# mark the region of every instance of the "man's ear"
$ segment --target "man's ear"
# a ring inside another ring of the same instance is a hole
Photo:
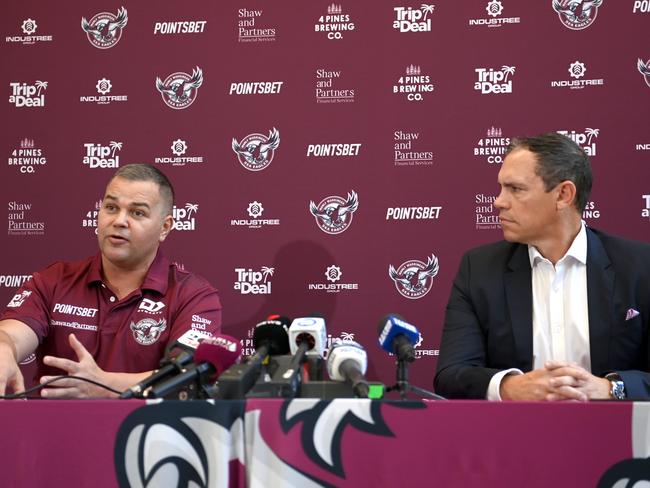
[[[566,208],[575,207],[575,200],[577,196],[577,190],[575,184],[571,181],[567,180],[560,183],[556,188],[558,192],[557,197],[557,206],[558,210],[562,210]]]
[[[168,215],[164,218],[159,238],[159,242],[163,242],[171,231],[172,231],[174,221],[172,215]]]

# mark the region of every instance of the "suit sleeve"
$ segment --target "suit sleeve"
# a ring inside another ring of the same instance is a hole
[[[457,275],[454,281],[446,311],[437,370],[434,381],[434,388],[437,393],[448,398],[471,399],[485,399],[490,379],[500,370],[486,367],[486,341],[485,332],[477,315],[471,293],[472,283],[471,267],[469,255],[467,253],[463,258]]]

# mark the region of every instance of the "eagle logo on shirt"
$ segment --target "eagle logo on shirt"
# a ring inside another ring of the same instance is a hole
[[[148,346],[155,343],[160,337],[160,336],[167,326],[166,319],[162,319],[158,321],[150,318],[145,318],[136,323],[131,322],[130,327],[133,333],[134,338],[139,344]]]

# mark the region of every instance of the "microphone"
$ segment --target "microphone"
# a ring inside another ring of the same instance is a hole
[[[301,373],[303,364],[308,356],[320,358],[325,354],[326,340],[325,320],[321,317],[313,316],[294,319],[289,329],[289,342],[292,355],[288,363],[283,362],[275,372],[269,386],[281,397],[292,397],[298,395],[302,380]]]
[[[419,341],[420,334],[416,327],[406,322],[399,316],[395,314],[389,314],[380,320],[378,327],[379,339],[379,345],[388,352],[396,355],[399,361],[413,362],[415,359],[414,345]]]
[[[245,364],[237,364],[226,370],[219,378],[219,398],[226,399],[241,399],[252,388],[260,373],[263,364],[269,356],[276,356],[288,354],[289,350],[288,330],[289,318],[272,314],[268,319],[256,325],[253,335],[253,344],[256,350],[255,354],[249,358]]]
[[[184,370],[179,374],[157,385],[151,387],[145,391],[145,398],[162,398],[183,387],[192,383],[201,381],[205,378],[217,376],[232,365],[239,359],[241,352],[241,344],[239,340],[227,335],[219,334],[203,340],[198,346],[194,355],[194,364]]]
[[[119,399],[127,399],[135,397],[142,398],[144,391],[151,386],[181,371],[183,367],[191,362],[200,341],[210,337],[210,335],[202,331],[190,329],[177,339],[170,349],[181,348],[182,350],[179,354],[172,358],[166,357],[161,360],[161,367],[146,378],[135,385],[126,390],[120,395]]]
[[[321,317],[313,316],[294,319],[289,329],[289,341],[291,353],[295,358],[300,359],[299,363],[303,363],[305,354],[309,351],[310,354],[317,355],[321,357],[325,355],[327,337],[326,334],[325,320]]]
[[[346,341],[333,344],[329,351],[327,359],[327,367],[330,378],[334,381],[343,381],[351,383],[355,395],[360,398],[368,398],[369,388],[364,376],[367,369],[367,354],[364,348],[359,344],[353,341]]]

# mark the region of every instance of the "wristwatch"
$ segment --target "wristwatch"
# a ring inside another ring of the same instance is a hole
[[[606,379],[610,381],[611,386],[610,391],[610,397],[615,400],[626,400],[625,384],[621,377],[618,373],[610,373],[605,376]]]

